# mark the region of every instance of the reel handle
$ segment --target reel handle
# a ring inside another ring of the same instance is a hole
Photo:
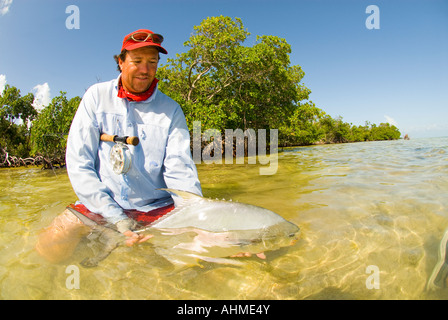
[[[103,133],[102,135],[101,133],[100,139],[101,141],[112,142],[116,142],[114,143],[120,142],[131,145],[135,146],[139,144],[139,138],[135,136],[131,136],[131,137],[128,136],[120,137],[116,135],[111,135]]]

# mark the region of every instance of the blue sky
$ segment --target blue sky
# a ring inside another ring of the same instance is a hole
[[[120,52],[123,35],[140,28],[147,28],[164,35],[168,56],[162,56],[161,65],[178,53],[186,51],[183,43],[189,39],[194,27],[207,17],[222,15],[241,18],[245,27],[251,34],[245,45],[252,45],[257,35],[273,35],[285,38],[292,47],[291,63],[302,67],[305,73],[303,82],[312,92],[310,98],[315,104],[333,117],[342,116],[344,121],[355,124],[390,122],[412,137],[448,136],[448,0],[279,0],[275,1],[259,0],[160,0],[156,1],[77,0],[0,0],[0,87],[6,83],[19,88],[23,95],[32,91],[45,102],[65,91],[68,97],[81,96],[89,86],[99,81],[106,81],[118,76],[113,55]],[[79,7],[79,29],[66,29],[66,19],[71,15],[65,11],[70,4]],[[365,24],[371,13],[365,13],[369,4],[379,7],[379,29],[368,29]]]

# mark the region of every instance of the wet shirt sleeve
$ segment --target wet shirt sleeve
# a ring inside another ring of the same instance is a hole
[[[163,175],[167,188],[188,191],[202,196],[202,192],[195,164],[191,156],[190,145],[190,137],[184,114],[183,113],[180,107],[175,110],[169,130],[169,134],[165,152],[164,166]]]
[[[102,214],[110,223],[115,223],[126,218],[122,208],[114,200],[110,190],[101,180],[98,175],[98,150],[100,138],[100,131],[94,113],[95,97],[92,92],[92,90],[88,90],[84,96],[79,106],[71,127],[67,143],[66,160],[67,170],[72,186],[80,201],[90,210]]]

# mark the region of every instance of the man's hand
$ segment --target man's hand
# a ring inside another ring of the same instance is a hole
[[[122,233],[126,236],[125,244],[130,247],[137,243],[142,243],[153,237],[153,235],[140,235],[136,233],[129,230]]]
[[[136,234],[138,233],[132,231],[136,226],[137,225],[136,221],[133,220],[128,218],[120,221],[116,223],[117,230],[126,236],[126,238],[125,242],[127,246],[132,246],[137,243],[141,243],[146,241],[152,237],[154,236],[152,235],[144,235]]]

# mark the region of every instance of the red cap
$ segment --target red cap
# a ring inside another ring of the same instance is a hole
[[[162,53],[167,54],[167,50],[163,48],[160,44],[163,40],[162,36],[151,31],[147,29],[139,29],[125,36],[123,40],[122,51],[125,49],[129,51],[132,50],[142,47],[149,46],[154,46]],[[161,39],[160,43],[153,42],[153,38],[151,36],[149,37],[144,41],[136,41],[130,36],[140,33],[146,33],[153,34],[155,38],[156,37],[160,37]]]

